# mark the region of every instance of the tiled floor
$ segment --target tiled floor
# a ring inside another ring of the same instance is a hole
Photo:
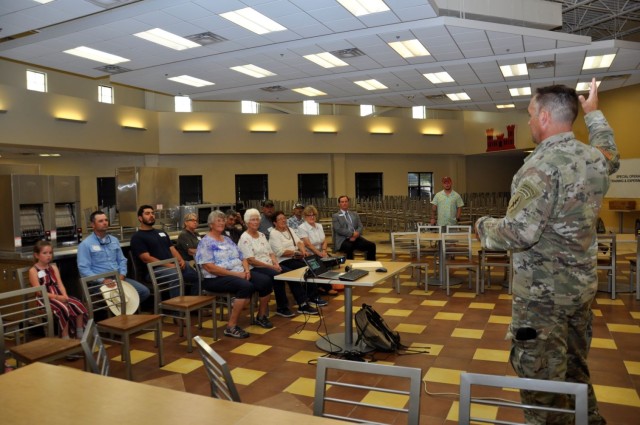
[[[394,329],[400,331],[403,343],[412,347],[428,347],[429,354],[400,355],[377,353],[374,359],[394,364],[422,368],[424,383],[421,408],[421,424],[457,424],[457,396],[460,372],[465,371],[505,375],[514,375],[508,360],[510,344],[504,337],[510,318],[510,297],[497,282],[502,274],[497,273],[491,288],[477,297],[464,285],[454,289],[448,298],[440,288],[420,289],[409,274],[402,275],[403,287],[400,295],[392,291],[390,282],[378,288],[354,288],[354,308],[364,303],[372,305]],[[212,344],[213,348],[228,361],[243,402],[256,403],[271,397],[268,405],[310,412],[313,401],[315,369],[312,361],[323,354],[314,344],[321,334],[336,332],[344,327],[343,297],[339,295],[330,299],[329,305],[322,309],[323,318],[298,316],[292,319],[273,316],[274,329],[247,327],[252,336],[244,341],[224,337]],[[595,316],[593,342],[589,356],[589,364],[601,411],[610,424],[637,424],[640,415],[640,303],[630,294],[621,293],[617,300],[610,300],[607,293],[599,293],[593,305]],[[182,373],[187,392],[209,395],[209,386],[197,353],[186,354],[185,342],[177,336],[177,327],[167,322],[164,343],[166,365],[158,370],[151,339],[134,337],[134,380],[141,381]],[[113,376],[124,377],[124,368],[118,360],[118,347],[110,347]],[[488,409],[480,415],[504,417],[499,411]],[[199,333],[211,342],[211,321],[208,328]],[[288,393],[287,403],[279,404],[277,394]],[[504,398],[517,398],[517,394],[501,391]],[[390,259],[381,244],[381,260]],[[67,365],[81,368],[81,360]],[[247,316],[239,325],[248,326]],[[290,403],[293,396],[298,403]]]

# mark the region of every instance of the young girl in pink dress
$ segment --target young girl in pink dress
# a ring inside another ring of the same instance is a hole
[[[71,337],[82,338],[85,326],[88,319],[88,313],[81,301],[73,297],[68,296],[61,279],[59,270],[55,264],[51,264],[53,259],[53,249],[50,242],[44,241],[38,241],[34,247],[34,257],[36,261],[35,265],[29,270],[29,281],[32,286],[36,287],[45,284],[48,295],[52,311],[58,322],[61,332],[61,337],[67,339]]]

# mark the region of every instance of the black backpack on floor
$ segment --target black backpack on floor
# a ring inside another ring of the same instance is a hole
[[[387,352],[396,352],[401,349],[407,348],[401,344],[399,333],[391,330],[382,317],[369,305],[363,304],[361,309],[355,315],[355,320],[357,329],[358,337],[357,343],[362,342],[369,346],[374,348],[378,351]]]

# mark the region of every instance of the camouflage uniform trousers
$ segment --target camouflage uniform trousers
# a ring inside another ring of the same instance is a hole
[[[512,307],[512,322],[508,335],[512,340],[512,347],[510,355],[510,362],[519,377],[582,383],[588,384],[589,424],[606,424],[605,419],[599,414],[586,359],[591,341],[592,323],[593,315],[590,308],[591,302],[578,305],[555,305],[551,302],[531,301],[515,296]],[[550,406],[560,408],[573,408],[573,398],[567,395],[522,390],[521,395],[522,404]],[[527,424],[574,424],[574,419],[572,414],[529,410],[524,410]],[[515,340],[517,328],[528,328],[537,330],[537,335],[534,339],[524,340]]]

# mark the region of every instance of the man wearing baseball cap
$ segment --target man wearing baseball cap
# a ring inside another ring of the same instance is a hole
[[[274,204],[272,200],[264,200],[261,205],[262,209],[260,222],[259,231],[265,235],[268,240],[273,226],[272,218],[275,211]]]
[[[287,219],[287,223],[288,227],[293,230],[297,232],[298,227],[305,222],[302,216],[303,211],[305,207],[302,203],[296,203],[293,208],[293,215]]]
[[[431,202],[432,206],[432,211],[430,223],[433,225],[437,224],[439,226],[456,225],[461,215],[462,208],[464,203],[460,195],[452,189],[452,179],[447,176],[442,178],[443,190],[437,193],[433,198]]]

